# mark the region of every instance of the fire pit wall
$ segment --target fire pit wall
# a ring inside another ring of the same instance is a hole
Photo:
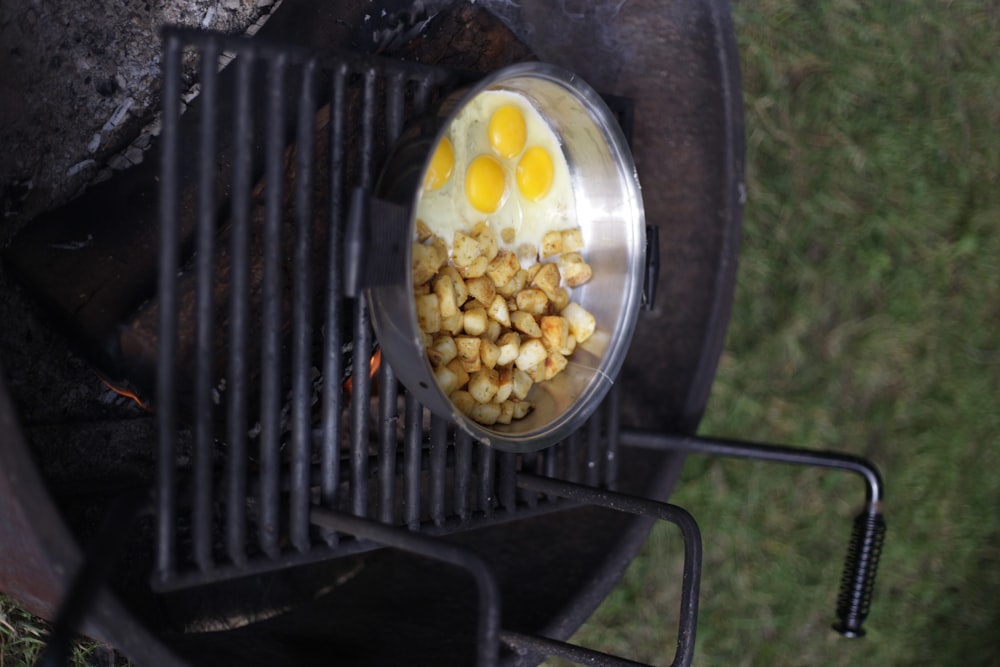
[[[10,534],[36,533],[32,540],[4,540],[3,563],[39,562],[39,577],[6,564],[2,584],[38,614],[51,617],[80,552],[115,493],[154,479],[155,422],[144,395],[126,382],[134,368],[121,344],[122,326],[153,293],[157,256],[155,209],[158,116],[156,78],[134,81],[118,73],[91,91],[80,86],[83,57],[48,62],[27,43],[44,30],[38,21],[58,18],[69,39],[60,41],[55,26],[37,43],[98,51],[100,40],[126,50],[101,53],[112,63],[159,62],[158,23],[177,22],[240,31],[259,28],[259,37],[315,47],[390,51],[419,41],[435,4],[383,3],[384,13],[367,2],[339,3],[336,9],[301,0],[284,0],[282,4],[190,3],[186,10],[172,2],[170,11],[148,4],[118,29],[97,17],[72,21],[57,12],[30,20],[37,8],[5,3],[3,27],[14,46],[0,63],[0,84],[15,92],[0,118],[0,133],[19,157],[3,165],[5,270],[0,282],[0,359],[12,401],[6,406],[4,445],[31,455],[40,476],[3,488]],[[482,1],[476,5],[494,10],[537,57],[576,71],[598,90],[634,100],[634,146],[648,222],[659,227],[661,267],[654,310],[642,314],[620,387],[623,424],[674,432],[693,432],[701,415],[721,348],[733,288],[742,188],[742,120],[739,110],[739,84],[728,9],[723,2],[638,3],[524,3],[524,8]],[[592,589],[570,613],[558,594],[526,626],[533,630],[547,623],[553,635],[567,636],[609,590],[648,529],[647,523],[619,532],[609,527],[610,546],[583,536],[566,537],[583,574],[562,593],[568,600],[581,585]],[[110,602],[88,621],[90,631],[142,656],[142,631],[131,619],[136,615],[152,627],[190,628],[190,618],[165,621],[147,586],[153,545],[139,541],[121,566],[116,587],[129,612]],[[638,494],[664,497],[679,470],[681,457],[637,455],[623,465],[625,484]],[[465,60],[446,64],[476,70],[476,59],[499,54],[475,47],[476,31],[463,31]],[[76,121],[62,123],[64,99],[51,94],[61,87],[75,91]],[[53,73],[31,79],[10,58],[46,63]],[[538,535],[560,524],[525,524],[525,549],[536,551]],[[27,458],[3,460],[5,474],[25,469]],[[31,526],[12,519],[30,507]],[[553,564],[563,562],[559,547],[550,547]],[[535,576],[559,576],[556,566]],[[30,134],[24,108],[36,122]],[[175,610],[198,605],[187,598]],[[141,53],[131,46],[141,42],[150,47]],[[246,590],[228,591],[236,599]]]

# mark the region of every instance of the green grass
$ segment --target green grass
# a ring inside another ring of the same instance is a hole
[[[875,2],[770,0],[734,6],[743,75],[747,139],[747,201],[737,292],[726,348],[701,431],[708,434],[849,451],[869,457],[881,467],[887,484],[887,537],[866,639],[845,641],[830,630],[850,522],[863,501],[863,487],[854,477],[764,464],[691,458],[673,501],[692,510],[702,527],[706,550],[696,665],[985,665],[1000,664],[1000,360],[1000,44],[1000,10],[974,2]],[[657,664],[669,664],[675,639],[678,545],[671,526],[657,529],[622,584],[575,638],[575,642]]]

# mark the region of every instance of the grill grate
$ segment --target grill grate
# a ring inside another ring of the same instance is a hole
[[[376,374],[364,373],[374,342],[364,296],[345,298],[345,230],[350,191],[372,188],[380,161],[410,119],[469,77],[451,70],[356,54],[320,54],[204,32],[170,29],[165,32],[163,157],[161,185],[162,264],[160,277],[159,424],[156,590],[173,590],[363,551],[375,546],[312,524],[314,506],[434,535],[550,512],[565,505],[556,495],[518,488],[517,474],[524,472],[614,489],[618,430],[617,406],[606,404],[581,431],[549,450],[532,456],[501,453],[474,442],[448,421],[432,415],[400,386],[390,365],[382,362]],[[193,57],[199,63],[201,87],[198,122],[183,124],[178,112],[182,62]],[[179,273],[181,237],[189,224],[194,230],[193,256]],[[181,149],[191,141],[198,147],[193,173],[181,169]],[[216,71],[220,54],[233,54],[235,74]],[[193,315],[196,325],[191,335],[182,315]],[[351,366],[348,392],[340,382]]]

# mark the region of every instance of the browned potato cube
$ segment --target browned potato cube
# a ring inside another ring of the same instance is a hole
[[[496,235],[486,222],[478,222],[473,229],[473,236],[478,242],[481,254],[491,261],[498,252],[499,248]]]
[[[556,291],[554,295],[550,296],[552,307],[555,312],[560,313],[570,302],[570,297],[569,293],[565,288],[559,287]]]
[[[521,259],[533,262],[537,260],[538,256],[538,250],[536,246],[530,243],[522,243],[517,248],[517,256]]]
[[[515,365],[521,370],[526,372],[538,364],[543,363],[548,353],[543,343],[537,339],[530,339],[521,344],[519,351],[518,356],[515,360]]]
[[[511,326],[510,315],[506,301],[503,296],[497,294],[487,309],[488,314],[491,319],[508,328]]]
[[[520,369],[516,367],[512,369],[513,381],[512,396],[519,400],[525,400],[533,383],[529,375]]]
[[[433,366],[445,366],[457,356],[457,348],[454,338],[448,335],[439,335],[434,339],[432,343],[427,349],[428,358]]]
[[[492,403],[476,403],[469,416],[478,423],[489,426],[495,424],[499,418],[501,409],[499,404],[490,402]]]
[[[508,244],[512,243],[515,239],[516,235],[516,230],[512,227],[506,227],[501,230],[500,236],[503,241]]]
[[[596,328],[596,321],[594,317],[591,313],[575,302],[572,302],[562,310],[561,315],[567,320],[570,332],[574,337],[578,344],[586,341],[594,332]]]
[[[540,328],[542,333],[541,340],[549,351],[560,351],[567,346],[569,334],[569,328],[567,320],[560,316],[543,316],[540,321]]]
[[[486,311],[480,303],[476,303],[472,306],[465,309],[463,316],[463,326],[465,333],[471,336],[480,336],[486,332],[487,328],[488,319]]]
[[[564,356],[558,352],[551,352],[546,359],[544,363],[544,380],[550,380],[563,370],[564,370],[567,365],[568,361],[565,356]]]
[[[499,356],[496,363],[501,366],[505,366],[514,362],[517,357],[520,347],[520,337],[518,333],[514,332],[508,332],[501,335],[497,342],[500,352]]]
[[[485,256],[478,256],[467,266],[460,266],[457,270],[462,277],[467,279],[480,277],[486,274],[489,263]]]
[[[481,359],[480,354],[481,338],[472,336],[458,336],[455,340],[457,348],[457,358],[461,363],[463,368],[470,373],[481,370]]]
[[[559,267],[566,284],[571,287],[575,287],[584,284],[590,280],[592,276],[592,271],[590,266],[584,261],[579,253],[564,253],[559,260]]]
[[[571,252],[577,252],[583,249],[584,245],[582,231],[580,228],[574,228],[561,231],[561,236],[562,252],[568,253]]]
[[[500,413],[495,423],[506,424],[510,424],[513,418],[514,408],[514,404],[508,400],[501,401],[496,401],[500,406]]]
[[[503,326],[495,320],[489,319],[487,326],[487,331],[484,337],[495,344],[503,332]]]
[[[493,400],[499,402],[504,402],[509,398],[513,390],[513,369],[509,367],[501,367],[497,369],[498,371],[498,390]]]
[[[575,337],[572,334],[567,337],[566,345],[563,348],[559,350],[560,353],[566,356],[572,355],[575,350],[577,342]]]
[[[419,286],[429,281],[437,272],[438,267],[436,250],[431,246],[417,243],[413,245],[412,251],[412,265],[411,269],[414,286]]]
[[[563,252],[563,238],[561,232],[557,231],[550,231],[543,236],[540,254],[543,259]]]
[[[436,294],[428,294],[415,297],[418,323],[419,328],[426,333],[434,333],[440,330],[441,326],[440,308],[438,298]]]
[[[515,274],[511,280],[501,286],[497,287],[497,293],[507,298],[512,298],[515,294],[526,286],[528,282],[528,275],[526,270],[520,269]]]
[[[514,276],[521,267],[516,255],[508,250],[504,249],[499,251],[492,261],[490,261],[485,274],[493,281],[495,285],[504,285]]]
[[[430,229],[422,219],[416,219],[416,236],[418,241],[422,243],[432,236],[433,234]]]
[[[472,395],[466,390],[456,390],[449,395],[449,398],[456,408],[465,415],[470,415],[472,410],[475,406],[476,402]]]
[[[513,419],[522,419],[530,412],[534,405],[529,401],[522,400],[520,401],[512,401],[513,405]]]
[[[449,333],[453,335],[461,334],[463,330],[464,317],[462,312],[458,311],[453,315],[446,318],[442,318],[441,323],[441,330]]]
[[[517,310],[527,312],[535,316],[542,316],[548,312],[549,301],[545,294],[542,290],[533,288],[527,288],[517,293],[516,298]]]
[[[424,349],[431,347],[434,338],[432,335],[422,331],[420,331],[419,334],[420,338],[421,346]]]
[[[539,262],[537,262],[526,269],[528,282],[533,281],[537,273],[540,271],[543,264]]]
[[[478,242],[471,236],[461,231],[456,231],[453,238],[453,244],[452,259],[455,265],[459,267],[468,267],[475,259],[481,255]]]
[[[532,279],[532,284],[543,291],[550,301],[555,301],[556,294],[560,287],[560,282],[561,278],[558,267],[552,263],[543,263]]]
[[[434,253],[438,270],[448,264],[448,249],[446,241],[442,238],[433,235],[430,239],[430,246]]]
[[[487,403],[491,401],[496,394],[499,387],[499,379],[498,372],[493,369],[483,369],[472,374],[468,384],[468,391],[478,403]]]
[[[433,283],[433,291],[437,295],[439,302],[439,307],[442,318],[446,318],[452,316],[459,310],[454,283],[450,277],[442,274],[438,274]]]
[[[414,296],[418,296],[432,293],[431,292],[431,284],[429,281],[414,287]]]
[[[456,302],[459,308],[466,302],[469,297],[464,278],[461,276],[456,268],[452,266],[446,266],[440,269],[439,277],[444,276],[451,278],[454,286]]]
[[[512,326],[523,333],[532,338],[541,338],[541,330],[537,322],[531,314],[523,311],[515,310],[510,315]]]
[[[481,277],[467,279],[466,284],[469,295],[475,299],[486,308],[491,305],[496,294],[496,288],[493,282],[487,276],[479,276]]]
[[[463,364],[460,359],[456,358],[447,364],[445,367],[452,372],[455,377],[456,385],[456,389],[461,389],[465,387],[469,380],[469,372],[465,369]]]
[[[529,376],[533,383],[539,383],[545,381],[546,366],[544,358],[541,362],[529,368],[524,369],[524,372]]]
[[[487,368],[491,369],[495,367],[500,354],[500,347],[487,338],[482,338],[480,349],[480,356],[482,364]]]
[[[446,366],[434,368],[434,375],[437,383],[442,392],[449,395],[461,386],[459,382],[459,377],[450,367]]]

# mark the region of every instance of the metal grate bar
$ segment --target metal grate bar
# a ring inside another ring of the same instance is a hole
[[[476,447],[478,466],[479,484],[479,509],[487,517],[492,517],[494,509],[494,451],[489,447],[478,442]]]
[[[177,438],[177,422],[175,393],[177,337],[177,284],[175,275],[179,257],[178,213],[179,141],[181,42],[177,35],[166,34],[163,47],[163,91],[164,107],[159,211],[160,233],[160,262],[158,295],[160,310],[158,329],[158,369],[156,385],[158,407],[157,480],[157,528],[156,577],[161,580],[168,579],[175,571],[176,523],[175,451]]]
[[[281,277],[281,220],[284,178],[282,173],[284,141],[283,130],[285,109],[284,98],[286,57],[279,53],[269,64],[268,79],[268,124],[266,134],[265,208],[263,254],[262,319],[261,325],[262,339],[260,466],[260,484],[258,538],[260,548],[269,556],[275,559],[278,555],[280,438],[281,384]]]
[[[250,216],[249,202],[251,182],[250,165],[251,140],[251,106],[250,99],[253,59],[249,54],[237,60],[236,99],[236,115],[234,125],[234,154],[233,165],[230,302],[228,338],[227,401],[227,429],[228,453],[226,475],[227,500],[226,505],[226,553],[231,562],[241,566],[246,560],[245,504],[248,414],[248,378],[246,349],[248,344],[249,310],[249,250]]]
[[[399,418],[397,405],[398,389],[395,373],[389,364],[383,362],[380,367],[379,389],[380,393],[379,408],[379,448],[378,452],[379,490],[379,519],[385,523],[393,523],[395,519],[395,508],[397,429]]]
[[[412,395],[406,394],[406,428],[404,438],[404,473],[406,501],[405,510],[405,520],[408,527],[414,531],[420,527],[421,497],[421,477],[420,473],[423,408]]]
[[[341,63],[332,73],[332,87],[330,107],[330,173],[329,248],[323,358],[324,387],[322,396],[321,499],[324,506],[334,508],[338,506],[340,455],[339,448],[341,440],[340,425],[342,402],[340,379],[343,373],[341,324],[342,306],[343,229],[345,141],[345,109],[347,66]],[[331,544],[337,539],[333,533],[326,537]]]
[[[204,572],[212,566],[212,465],[213,351],[212,338],[214,330],[213,273],[215,256],[214,245],[216,230],[215,192],[216,187],[215,166],[216,138],[215,115],[205,114],[200,118],[198,161],[198,184],[196,250],[196,351],[194,377],[194,427],[192,522],[193,551],[196,566]],[[219,47],[215,39],[208,39],[200,61],[203,103],[210,108],[216,105],[218,83],[217,68]]]
[[[455,448],[455,478],[454,501],[456,515],[463,521],[467,519],[469,515],[470,497],[470,482],[472,474],[472,459],[473,447],[471,435],[463,431],[459,431],[456,435]]]
[[[431,415],[430,440],[430,516],[435,525],[441,525],[446,517],[445,500],[447,452],[448,447],[447,438],[448,422],[439,416]]]
[[[298,107],[296,154],[295,205],[294,287],[292,309],[292,408],[290,518],[290,540],[295,550],[306,551],[310,547],[309,524],[310,488],[309,479],[312,437],[310,422],[312,391],[311,358],[311,278],[312,204],[316,94],[315,85],[316,63],[310,59],[303,68]]]
[[[516,509],[516,497],[517,493],[516,484],[516,471],[517,455],[508,452],[498,453],[500,465],[498,485],[499,489],[498,493],[501,506],[508,512],[514,512]]]

